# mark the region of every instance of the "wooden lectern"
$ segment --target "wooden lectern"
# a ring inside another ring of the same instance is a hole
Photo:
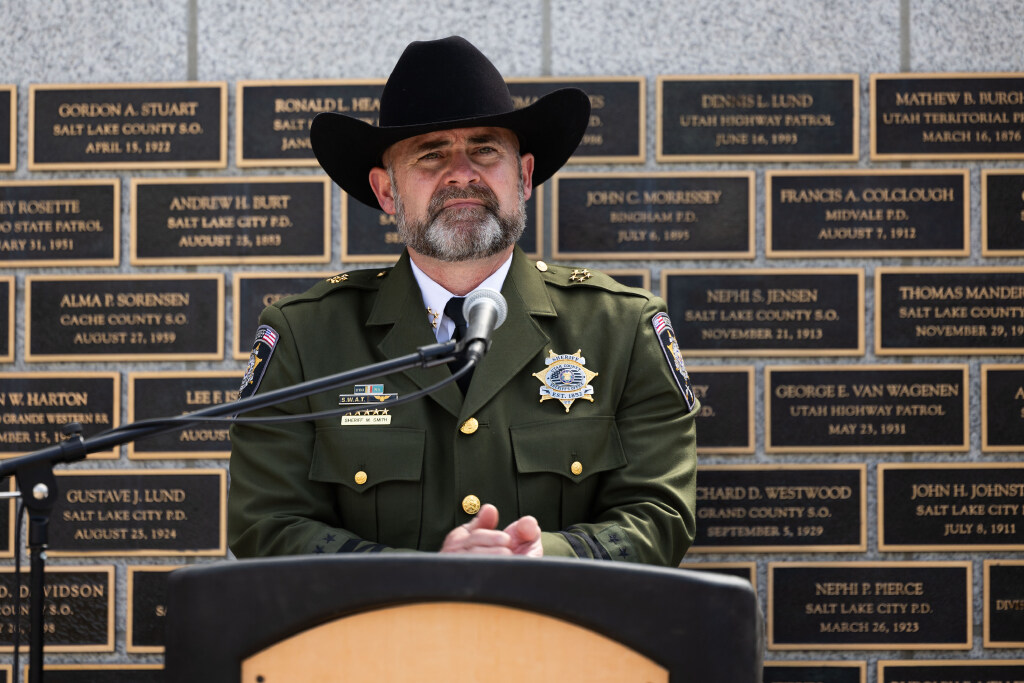
[[[762,630],[756,595],[748,581],[714,574],[620,563],[559,559],[452,557],[429,554],[308,556],[222,562],[179,569],[169,575],[165,671],[168,683],[219,682],[278,683],[434,681],[668,683],[761,683]]]

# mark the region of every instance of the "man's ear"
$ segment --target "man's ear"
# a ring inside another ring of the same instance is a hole
[[[522,177],[524,194],[524,200],[529,199],[532,195],[532,176],[534,168],[534,155],[530,153],[521,154]]]
[[[384,168],[378,167],[372,167],[369,173],[369,183],[381,207],[386,214],[393,215],[396,213],[394,197],[394,190],[388,173]]]

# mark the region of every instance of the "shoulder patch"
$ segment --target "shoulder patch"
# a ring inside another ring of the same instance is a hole
[[[254,394],[257,390],[268,366],[279,338],[279,334],[271,327],[267,325],[261,325],[257,330],[255,339],[243,379],[238,392],[238,399],[246,398]]]
[[[690,411],[696,407],[696,398],[693,392],[677,340],[668,314],[664,312],[659,312],[652,319],[652,324],[670,369]]]

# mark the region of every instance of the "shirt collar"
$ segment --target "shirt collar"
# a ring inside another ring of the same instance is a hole
[[[425,308],[424,313],[432,327],[437,341],[446,341],[451,338],[454,331],[454,322],[443,313],[446,304],[454,295],[429,277],[410,258],[410,265],[415,279],[419,287]],[[500,292],[510,268],[512,260],[512,255],[492,274],[477,286],[473,291],[485,288],[492,289]]]

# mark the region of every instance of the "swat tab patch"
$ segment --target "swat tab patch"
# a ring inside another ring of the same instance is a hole
[[[245,373],[238,394],[238,398],[243,399],[255,394],[265,373],[279,338],[279,334],[271,327],[267,325],[261,325],[257,330],[256,336]]]
[[[658,312],[652,319],[653,326],[664,354],[674,378],[691,412],[696,406],[696,398],[691,387],[689,378],[675,334],[668,314],[664,312]]]

